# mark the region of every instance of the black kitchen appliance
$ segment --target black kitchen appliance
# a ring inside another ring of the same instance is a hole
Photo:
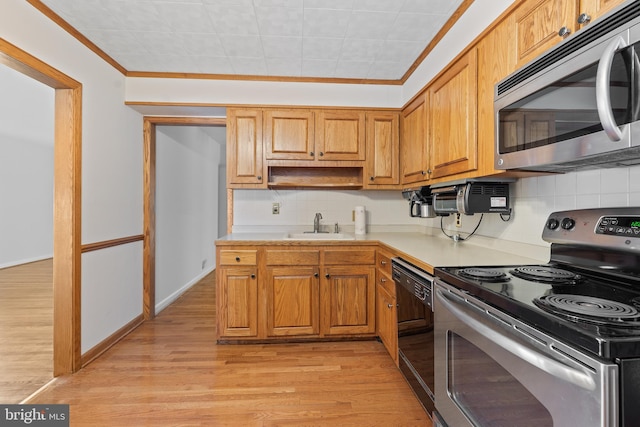
[[[409,211],[411,217],[432,218],[436,216],[433,210],[433,199],[430,187],[426,186],[415,188],[408,188],[403,190],[402,194],[405,199],[409,201],[410,210]]]
[[[483,179],[469,179],[434,185],[430,188],[433,195],[433,208],[436,214],[442,216],[446,216],[450,214],[458,214],[473,215],[477,213],[497,213],[508,214],[511,212],[509,200],[509,182],[514,180],[494,181]]]
[[[436,367],[435,389],[436,409],[449,426],[493,426],[498,425],[631,427],[640,425],[640,284],[640,208],[601,208],[551,213],[544,227],[543,239],[551,244],[550,263],[540,265],[436,268],[434,292]]]
[[[396,287],[398,345],[399,367],[410,386],[427,413],[432,414],[434,410],[434,340],[432,302],[432,288],[433,276],[427,272],[401,258],[392,258],[392,274]]]

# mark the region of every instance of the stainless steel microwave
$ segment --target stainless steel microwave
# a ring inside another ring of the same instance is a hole
[[[593,23],[568,38],[551,50],[506,78],[496,85],[494,102],[496,138],[495,167],[499,169],[517,169],[561,172],[589,168],[628,166],[640,163],[640,8],[640,1],[628,1]]]

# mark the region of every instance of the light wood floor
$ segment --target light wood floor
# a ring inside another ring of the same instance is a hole
[[[98,359],[74,375],[60,378],[29,402],[46,404],[69,403],[71,426],[194,426],[432,426],[430,421],[381,344],[376,341],[257,345],[215,345],[215,317],[214,274],[213,272],[165,310],[154,320],[143,324]]]
[[[53,302],[52,259],[41,261],[8,268],[0,269],[0,403],[19,403],[52,379],[53,363]]]

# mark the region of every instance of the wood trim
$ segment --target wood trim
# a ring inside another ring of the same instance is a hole
[[[142,233],[141,235],[137,235],[120,238],[104,241],[98,242],[82,245],[82,253],[90,252],[92,251],[99,250],[130,243],[144,240],[144,236]]]
[[[145,120],[147,120],[154,125],[188,126],[206,126],[219,125],[226,126],[226,117],[145,117]]]
[[[227,192],[227,234],[231,234],[233,229],[234,209],[234,190],[228,187]]]
[[[125,337],[144,322],[143,315],[139,315],[102,341],[82,355],[81,360],[81,365],[83,368],[96,359],[114,345]]]
[[[82,97],[82,84],[5,40],[0,38],[0,62],[9,67],[55,89],[54,112],[54,200],[53,229],[53,302],[54,306],[53,351],[53,375],[58,376],[75,372],[80,368],[81,350],[81,197]]]
[[[318,110],[327,108],[333,111],[360,111],[365,110],[368,112],[400,112],[402,108],[380,107],[366,107],[366,108],[354,106],[329,106],[307,105],[288,105],[260,104],[260,110],[274,109],[279,110],[285,109],[290,110],[307,110],[311,109]],[[178,102],[157,102],[135,101],[125,101],[125,105],[133,107],[139,106],[154,107],[219,107],[241,109],[251,109],[256,108],[256,104],[200,103]],[[148,116],[148,118],[156,120],[161,120],[165,119],[170,122],[172,118],[171,116]],[[226,117],[212,117],[212,119],[226,120]],[[186,118],[195,118],[193,116],[183,117]],[[173,117],[174,120],[180,117]]]
[[[380,79],[346,78],[330,78],[308,77],[281,76],[245,75],[223,74],[187,73],[157,72],[131,71],[126,71],[126,77],[151,78],[158,78],[193,79],[216,80],[241,81],[257,81],[311,83],[346,84],[377,85],[401,85],[405,82],[401,79]]]
[[[25,0],[30,4],[75,38],[83,44],[89,49],[116,69],[126,76],[127,70],[77,30],[66,21],[39,0]]]
[[[400,80],[403,85],[444,37],[471,5],[475,0],[464,0],[435,36],[405,73]]]
[[[152,120],[144,117],[143,128],[143,186],[144,236],[143,261],[143,315],[145,320],[149,320],[155,318],[155,254],[156,252],[155,241],[156,178],[156,127]]]

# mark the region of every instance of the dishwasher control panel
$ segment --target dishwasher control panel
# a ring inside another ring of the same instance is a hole
[[[394,258],[392,261],[392,277],[397,286],[401,286],[408,291],[424,304],[432,308],[432,298],[433,276],[416,266],[407,262],[400,258]]]

